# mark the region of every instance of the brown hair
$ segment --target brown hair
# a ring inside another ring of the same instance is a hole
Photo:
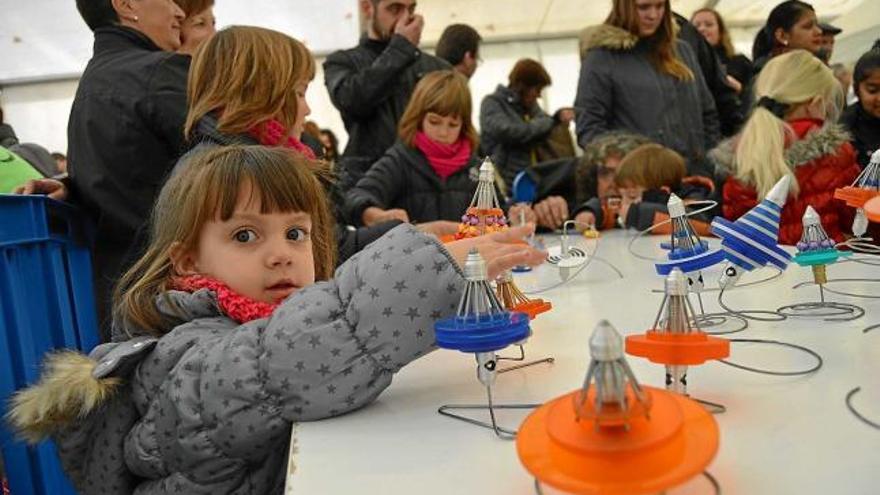
[[[467,79],[461,74],[453,70],[433,71],[423,77],[416,86],[398,125],[398,133],[401,141],[412,148],[416,133],[420,128],[425,115],[429,113],[435,113],[444,116],[457,116],[462,120],[461,136],[466,138],[471,144],[471,149],[475,151],[478,145],[478,136],[472,121],[472,101]]]
[[[676,47],[677,35],[673,26],[672,11],[669,0],[665,0],[663,19],[657,30],[650,38],[652,46],[650,58],[655,68],[660,72],[671,76],[681,81],[690,81],[694,79],[694,74],[676,53]],[[603,23],[623,29],[640,38],[638,14],[635,0],[614,0],[611,13]]]
[[[729,31],[727,29],[722,17],[715,9],[709,8],[702,8],[695,11],[691,16],[691,20],[693,20],[697,14],[704,13],[704,12],[712,14],[714,17],[719,30],[719,43],[727,57],[730,58],[734,57],[736,53],[732,43]]]
[[[542,89],[552,84],[552,79],[541,63],[532,59],[525,58],[517,61],[508,76],[509,86],[515,93],[521,93],[527,89],[532,88]]]
[[[650,143],[639,146],[624,157],[620,164],[614,181],[620,186],[624,187],[631,185],[642,187],[649,190],[665,187],[678,189],[686,173],[685,160],[680,154],[659,144]]]
[[[198,14],[209,8],[214,6],[214,0],[173,0],[183,11],[187,17]]]
[[[276,31],[252,26],[231,26],[220,31],[199,46],[193,57],[188,82],[188,112],[184,130],[185,136],[190,137],[196,123],[208,113],[223,110],[218,117],[218,131],[225,134],[241,134],[270,119],[277,119],[288,130],[295,124],[297,113],[297,86],[314,78],[316,61],[301,42]]]
[[[242,186],[249,185],[254,199],[259,199],[262,213],[294,211],[308,213],[313,221],[311,234],[316,280],[323,280],[332,277],[336,248],[333,236],[333,217],[330,212],[320,177],[325,173],[322,162],[310,161],[295,152],[283,148],[233,145],[211,149],[193,156],[180,165],[161,190],[151,215],[149,247],[146,252],[121,278],[114,291],[114,322],[124,329],[131,325],[153,335],[161,335],[180,321],[161,314],[157,306],[160,296],[172,308],[176,308],[166,294],[175,273],[170,256],[172,249],[181,249],[185,252],[197,249],[199,237],[204,225],[213,219],[228,220],[234,214]]]

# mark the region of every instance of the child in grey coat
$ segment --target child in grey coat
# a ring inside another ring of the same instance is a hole
[[[256,146],[232,146],[197,155],[166,183],[154,207],[150,248],[121,280],[116,295],[116,325],[128,341],[101,345],[86,356],[68,351],[50,356],[40,382],[15,396],[9,418],[20,433],[34,442],[51,435],[58,445],[62,464],[80,494],[207,494],[282,493],[291,422],[321,419],[353,411],[376,399],[401,367],[434,348],[433,322],[454,312],[463,282],[459,264],[470,248],[477,247],[489,262],[490,275],[518,264],[539,264],[544,254],[509,242],[530,233],[528,227],[445,245],[405,224],[397,227],[340,266],[333,275],[332,219],[317,175],[310,170],[315,165],[282,149]]]

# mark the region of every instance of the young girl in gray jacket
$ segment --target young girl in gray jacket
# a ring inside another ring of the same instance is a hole
[[[327,418],[358,409],[375,399],[401,367],[434,348],[433,321],[453,314],[463,282],[459,266],[469,249],[476,246],[488,261],[490,276],[515,265],[540,263],[543,253],[509,242],[529,234],[528,227],[445,245],[406,224],[396,227],[333,272],[332,220],[314,164],[283,149],[233,145],[197,155],[165,184],[154,208],[149,249],[121,280],[116,293],[115,323],[128,341],[101,345],[86,356],[70,351],[50,355],[39,383],[15,395],[9,419],[22,435],[35,442],[50,435],[56,441],[64,469],[81,494],[209,494],[282,493],[292,422]]]

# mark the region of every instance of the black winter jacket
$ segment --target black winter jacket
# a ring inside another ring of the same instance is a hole
[[[332,53],[324,63],[325,83],[333,104],[339,110],[348,134],[348,142],[338,165],[343,190],[347,190],[394,144],[397,134],[397,124],[407,105],[417,82],[428,72],[452,68],[448,63],[432,55],[423,52],[400,35],[394,35],[389,42],[385,42],[363,38],[357,47]]]
[[[547,138],[556,122],[535,103],[531,108],[525,108],[517,94],[508,87],[499,85],[494,92],[486,96],[482,101],[480,110],[481,146],[483,153],[490,155],[496,168],[504,179],[506,185],[509,190],[516,175],[521,171],[533,163],[532,154],[535,145]]]
[[[344,214],[344,198],[337,184],[325,184],[325,188],[332,213],[336,220],[334,235],[337,243],[337,266],[402,222],[398,221],[389,221],[369,227],[353,228],[346,225]],[[227,146],[235,144],[254,145],[259,144],[255,139],[247,135],[225,135],[217,129],[217,121],[213,116],[208,115],[199,120],[196,126],[193,138],[190,143],[191,151],[181,158],[180,163],[189,159],[196,150],[211,146]]]
[[[851,141],[857,152],[857,159],[861,168],[865,168],[869,164],[872,153],[880,148],[880,118],[874,117],[869,114],[862,108],[861,103],[857,101],[845,109],[840,121],[852,137]]]
[[[418,223],[439,220],[459,221],[471,202],[476,190],[480,161],[473,155],[468,164],[445,180],[439,177],[421,151],[398,142],[378,161],[369,170],[347,194],[347,202],[350,219],[356,225],[362,224],[362,214],[365,209],[372,206],[384,209],[398,208],[406,210],[412,223]]]
[[[81,205],[97,225],[93,263],[96,299],[103,340],[109,337],[109,313],[111,288],[139,249],[137,232],[145,226],[161,185],[182,150],[186,105],[186,91],[190,57],[163,51],[144,35],[136,30],[120,26],[96,28],[93,54],[79,82],[68,122],[68,155],[71,201]]]

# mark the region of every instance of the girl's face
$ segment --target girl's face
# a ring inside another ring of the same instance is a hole
[[[720,29],[714,14],[707,11],[697,13],[693,18],[692,22],[696,28],[712,47],[717,46],[720,40]]]
[[[862,108],[869,114],[876,118],[880,118],[880,69],[874,69],[867,75],[869,76],[858,85],[857,94]]]
[[[619,194],[615,180],[616,174],[622,159],[619,155],[609,155],[605,160],[604,165],[600,166],[597,175],[597,194],[600,199],[604,200],[608,198],[618,196]]]
[[[777,29],[776,33],[777,41],[791,49],[805,49],[815,54],[822,47],[822,32],[817,20],[815,12],[811,11],[807,11],[802,15],[788,33],[781,29]]]
[[[251,189],[248,185],[241,188],[236,209],[232,217],[225,222],[218,218],[208,222],[201,229],[196,250],[175,261],[175,266],[180,275],[202,275],[218,280],[240,294],[262,302],[275,303],[280,301],[299,290],[315,282],[315,270],[311,236],[312,222],[309,214],[301,212],[260,213],[260,202],[258,198],[251,199]]]
[[[309,82],[303,82],[296,85],[297,109],[297,116],[292,131],[292,136],[300,140],[301,135],[302,135],[306,118],[312,112],[306,100],[306,94],[309,86]]]
[[[652,35],[656,32],[663,20],[665,12],[665,0],[635,0],[637,14],[639,27],[639,36],[644,38]]]
[[[426,136],[433,141],[444,144],[454,144],[460,137],[463,124],[462,119],[458,116],[443,116],[429,111],[422,120],[421,127]]]
[[[200,44],[215,34],[216,30],[215,28],[216,22],[213,12],[213,8],[210,7],[199,13],[190,16],[185,19],[181,26],[181,33],[182,45],[178,52],[182,53],[192,55]]]

